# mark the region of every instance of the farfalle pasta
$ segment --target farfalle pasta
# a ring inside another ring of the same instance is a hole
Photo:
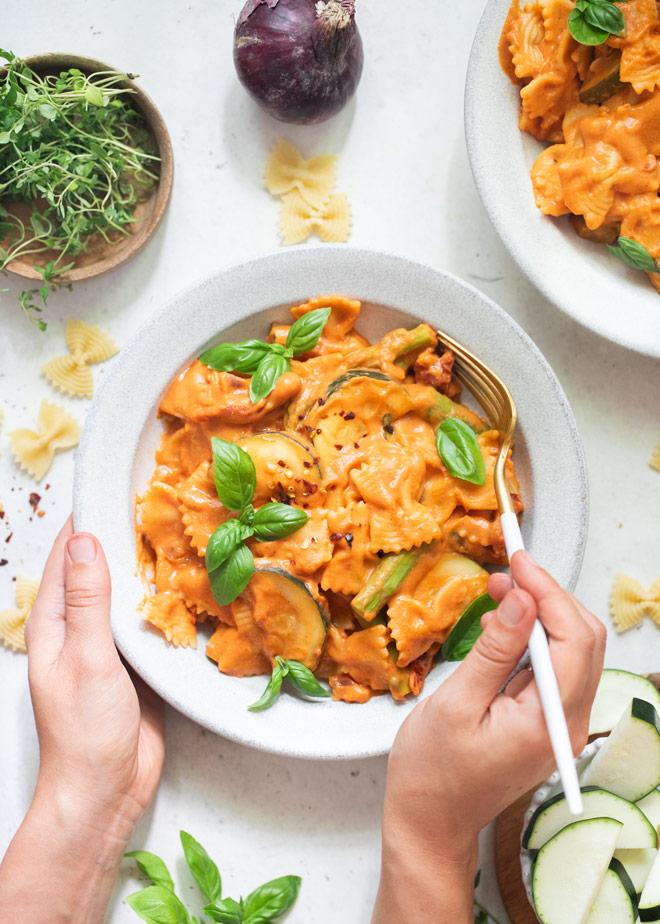
[[[283,244],[288,245],[302,243],[314,232],[326,243],[339,243],[347,241],[351,231],[352,221],[350,206],[346,194],[331,195],[319,208],[314,208],[308,204],[298,192],[292,192],[284,197],[280,215],[280,227]]]
[[[619,573],[616,577],[612,590],[610,601],[610,610],[612,619],[618,631],[622,632],[631,628],[641,621],[646,615],[660,626],[660,579],[656,580],[647,592],[638,580],[624,573]]]
[[[293,145],[281,138],[272,149],[264,172],[264,185],[272,195],[281,196],[297,191],[300,197],[313,209],[320,209],[327,200],[336,181],[336,171],[337,155],[321,155],[305,160]]]
[[[89,365],[106,361],[118,352],[118,348],[108,335],[103,332],[97,327],[82,321],[69,319],[66,328],[66,341],[70,355],[57,357],[45,364],[41,370],[44,375],[53,386],[72,396],[92,398],[93,394],[93,377]]]
[[[8,433],[13,453],[18,463],[24,470],[38,481],[42,479],[51,467],[56,452],[72,448],[78,445],[81,433],[81,428],[71,415],[59,405],[43,400],[39,410],[38,421],[39,430],[18,429]]]
[[[533,0],[522,5],[513,0],[501,36],[499,51],[503,69],[513,82],[521,85],[520,129],[551,145],[538,156],[531,173],[535,204],[544,214],[556,217],[567,215],[579,236],[601,244],[615,244],[620,237],[636,244],[642,257],[632,262],[619,247],[616,252],[628,264],[647,271],[652,284],[660,291],[660,276],[654,268],[660,258],[660,207],[658,171],[660,144],[657,127],[660,116],[660,25],[656,0],[630,0],[617,6],[626,24],[620,34],[611,34],[602,45],[590,46],[578,43],[569,30],[568,17],[575,8],[574,0]]]
[[[278,658],[299,661],[330,685],[335,699],[359,704],[386,693],[399,700],[419,693],[447,635],[470,603],[486,591],[487,574],[482,565],[507,562],[492,477],[501,437],[482,418],[455,401],[460,389],[452,375],[453,355],[439,348],[436,332],[427,325],[391,331],[373,345],[355,329],[361,302],[342,296],[326,296],[290,308],[294,321],[322,308],[330,312],[316,346],[292,359],[267,396],[251,403],[248,374],[218,371],[197,360],[172,382],[158,409],[165,425],[151,482],[135,503],[139,559],[150,589],[142,610],[143,618],[174,646],[196,647],[198,623],[207,622],[213,630],[205,651],[222,672],[236,677],[270,674]],[[254,509],[277,502],[305,512],[304,524],[283,538],[245,540],[254,560],[254,571],[245,588],[229,603],[216,603],[204,561],[215,531],[239,514],[222,505],[214,485],[212,438],[236,444],[249,455],[255,468]],[[470,484],[452,475],[438,453],[434,432],[446,417],[457,417],[474,429],[486,472],[484,485]],[[291,323],[274,321],[266,342],[285,349]],[[511,457],[506,472],[517,512],[523,508]]]
[[[18,575],[15,586],[16,608],[0,611],[0,642],[16,651],[26,652],[25,637],[24,631],[26,623],[36,599],[40,584],[39,580],[32,580]]]

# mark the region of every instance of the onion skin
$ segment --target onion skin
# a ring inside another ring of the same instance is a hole
[[[324,3],[317,0],[248,0],[239,16],[234,37],[234,61],[239,78],[253,99],[274,118],[288,123],[311,124],[324,121],[339,112],[353,95],[359,82],[363,65],[363,46],[356,23],[353,0],[330,0]]]

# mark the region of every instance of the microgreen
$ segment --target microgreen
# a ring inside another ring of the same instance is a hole
[[[471,427],[463,421],[454,417],[444,419],[436,432],[436,442],[438,453],[451,475],[478,485],[485,485],[485,466],[482,453],[475,434]]]
[[[286,660],[276,655],[271,677],[261,697],[254,703],[248,707],[250,711],[255,712],[263,711],[273,705],[280,693],[285,678],[294,688],[308,696],[317,697],[328,697],[332,694],[321,685],[310,669],[301,662],[296,660]]]
[[[217,866],[200,843],[184,830],[179,832],[186,862],[203,896],[209,903],[204,908],[204,912],[213,921],[222,924],[271,924],[293,906],[298,896],[302,878],[290,875],[271,880],[256,888],[244,899],[222,898],[222,882]],[[128,905],[148,924],[197,924],[197,919],[191,915],[174,892],[174,886],[164,863],[157,855],[144,851],[134,851],[124,855],[135,859],[141,871],[151,879],[153,884],[127,897]]]
[[[289,505],[275,502],[268,503],[255,510],[252,501],[256,488],[256,470],[250,455],[237,444],[214,437],[212,442],[214,479],[218,498],[227,509],[239,515],[219,525],[210,538],[206,548],[205,561],[214,598],[219,605],[231,604],[247,585],[254,571],[254,560],[251,550],[243,543],[252,536],[258,541],[267,542],[287,537],[305,525],[309,518],[305,512]]]
[[[601,45],[612,35],[620,35],[625,28],[625,20],[621,11],[615,4],[613,0],[576,0],[575,8],[568,15],[568,27],[571,34],[580,44],[591,46]],[[619,0],[620,3],[627,0]]]
[[[316,346],[331,312],[330,307],[313,310],[303,315],[291,325],[284,345],[253,340],[233,344],[223,343],[204,352],[199,358],[202,363],[217,371],[239,372],[250,375],[250,401],[255,404],[269,395],[275,386],[280,376],[291,369],[290,360],[295,357],[308,352]]]
[[[481,617],[487,612],[497,607],[497,603],[492,599],[488,593],[484,593],[473,600],[459,618],[443,644],[441,653],[443,658],[448,661],[459,661],[464,659],[472,648],[481,634]]]
[[[100,235],[108,242],[127,234],[134,217],[135,207],[158,179],[158,156],[153,152],[142,116],[126,101],[132,91],[122,85],[131,75],[110,71],[86,75],[74,68],[44,77],[37,74],[11,52],[0,50],[0,56],[7,62],[0,77],[0,271],[14,260],[56,252],[56,256],[43,266],[33,266],[42,278],[40,287],[21,292],[17,299],[28,318],[42,330],[47,326],[40,315],[50,292],[61,285],[61,276],[74,265],[71,259],[86,250],[91,235]],[[6,207],[9,202],[27,204],[32,209],[28,218],[10,212]]]
[[[627,237],[619,237],[617,241],[616,245],[607,245],[609,250],[622,262],[631,268],[648,272],[658,272],[658,267],[655,261],[644,247],[636,241]]]

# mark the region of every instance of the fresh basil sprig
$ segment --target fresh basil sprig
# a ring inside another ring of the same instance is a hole
[[[601,45],[612,35],[620,35],[625,28],[625,20],[621,11],[612,0],[576,0],[575,7],[568,16],[568,27],[571,34],[580,44],[591,46]],[[628,0],[619,0],[620,3]]]
[[[250,388],[250,401],[255,404],[270,394],[281,375],[290,370],[290,360],[313,349],[317,344],[331,312],[330,307],[313,310],[303,315],[291,325],[284,345],[276,343],[268,343],[257,340],[250,340],[234,344],[223,343],[204,352],[199,358],[202,363],[217,371],[237,372],[251,375]]]
[[[631,268],[648,272],[658,272],[658,267],[655,261],[644,247],[636,241],[627,237],[619,237],[617,241],[616,245],[607,245],[609,250],[622,262]]]
[[[468,481],[477,485],[485,485],[485,466],[482,453],[475,434],[471,427],[463,421],[457,418],[452,417],[443,420],[436,432],[436,442],[438,453],[452,476]]]
[[[484,593],[471,602],[457,621],[443,644],[441,653],[443,658],[448,661],[459,661],[464,659],[472,648],[481,634],[481,617],[487,612],[497,607],[497,603],[492,599],[488,593]]]
[[[299,661],[293,660],[286,660],[277,655],[270,679],[261,697],[254,703],[248,707],[250,711],[255,712],[263,711],[273,705],[280,693],[285,678],[298,691],[313,697],[328,697],[332,694],[321,685],[310,669]]]
[[[254,557],[244,541],[252,536],[259,541],[267,542],[289,536],[305,525],[309,517],[303,510],[281,503],[267,503],[255,511],[252,501],[256,487],[256,470],[250,455],[237,444],[214,437],[212,441],[214,479],[218,498],[227,509],[238,514],[238,518],[232,518],[219,525],[210,538],[205,553],[205,561],[214,598],[219,605],[231,604],[247,585],[254,571]]]
[[[258,887],[244,899],[222,898],[221,876],[216,865],[199,842],[184,830],[179,832],[187,864],[200,890],[209,903],[203,910],[212,920],[224,924],[270,924],[292,907],[298,896],[302,879],[297,876],[285,876],[269,881]],[[155,883],[127,897],[127,903],[148,924],[197,924],[196,918],[192,917],[175,893],[171,878],[163,861],[157,855],[144,851],[134,851],[124,855],[135,859],[141,871]]]

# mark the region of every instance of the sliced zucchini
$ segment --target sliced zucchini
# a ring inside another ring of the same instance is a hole
[[[647,880],[649,873],[654,861],[657,851],[651,848],[641,849],[617,849],[614,853],[614,859],[617,859],[623,865],[627,872],[638,896],[640,895]]]
[[[621,863],[613,857],[598,894],[587,918],[585,924],[635,924],[637,917],[637,895],[629,876]]]
[[[331,397],[345,384],[355,378],[367,378],[379,381],[394,382],[391,377],[380,371],[372,369],[353,369],[343,373],[332,381],[327,388],[324,399],[326,401]]]
[[[660,852],[657,852],[654,861],[643,889],[639,903],[639,920],[643,922],[652,922],[660,920]]]
[[[589,726],[589,735],[610,732],[619,720],[634,697],[648,702],[660,712],[660,694],[651,681],[641,675],[618,669],[603,669],[591,711]]]
[[[585,924],[606,875],[622,825],[619,821],[607,817],[577,821],[563,828],[540,849],[532,873],[532,888],[535,910],[542,924]]]
[[[636,803],[660,785],[660,719],[654,707],[644,700],[634,698],[612,731],[581,776],[581,785],[599,787]]]
[[[593,60],[586,79],[579,90],[579,97],[581,102],[587,104],[602,104],[621,88],[620,72],[621,52],[613,49],[612,52]]]
[[[579,819],[609,817],[620,821],[623,825],[617,843],[617,848],[657,848],[657,832],[642,810],[633,803],[604,790],[593,787],[586,787],[582,789],[583,799],[583,812]],[[533,815],[523,837],[523,847],[533,851],[539,849],[559,831],[573,820],[564,794],[561,793],[550,798],[540,805]]]
[[[362,589],[352,600],[351,606],[356,616],[367,623],[371,623],[408,575],[416,563],[425,546],[396,553],[392,553],[385,555],[370,576]]]
[[[636,803],[637,807],[642,810],[656,831],[660,825],[660,790],[655,789]]]
[[[310,445],[300,438],[290,433],[281,431],[265,431],[240,438],[237,442],[250,456],[255,465],[257,485],[253,502],[256,507],[273,500],[280,502],[294,501],[298,504],[314,505],[320,501],[321,497],[319,493],[322,485],[322,471]]]
[[[318,595],[310,585],[279,567],[263,565],[255,571],[244,594],[252,609],[252,617],[264,634],[263,649],[265,655],[273,660],[277,654],[286,660],[299,660],[312,670],[317,666],[330,622],[326,601]]]

